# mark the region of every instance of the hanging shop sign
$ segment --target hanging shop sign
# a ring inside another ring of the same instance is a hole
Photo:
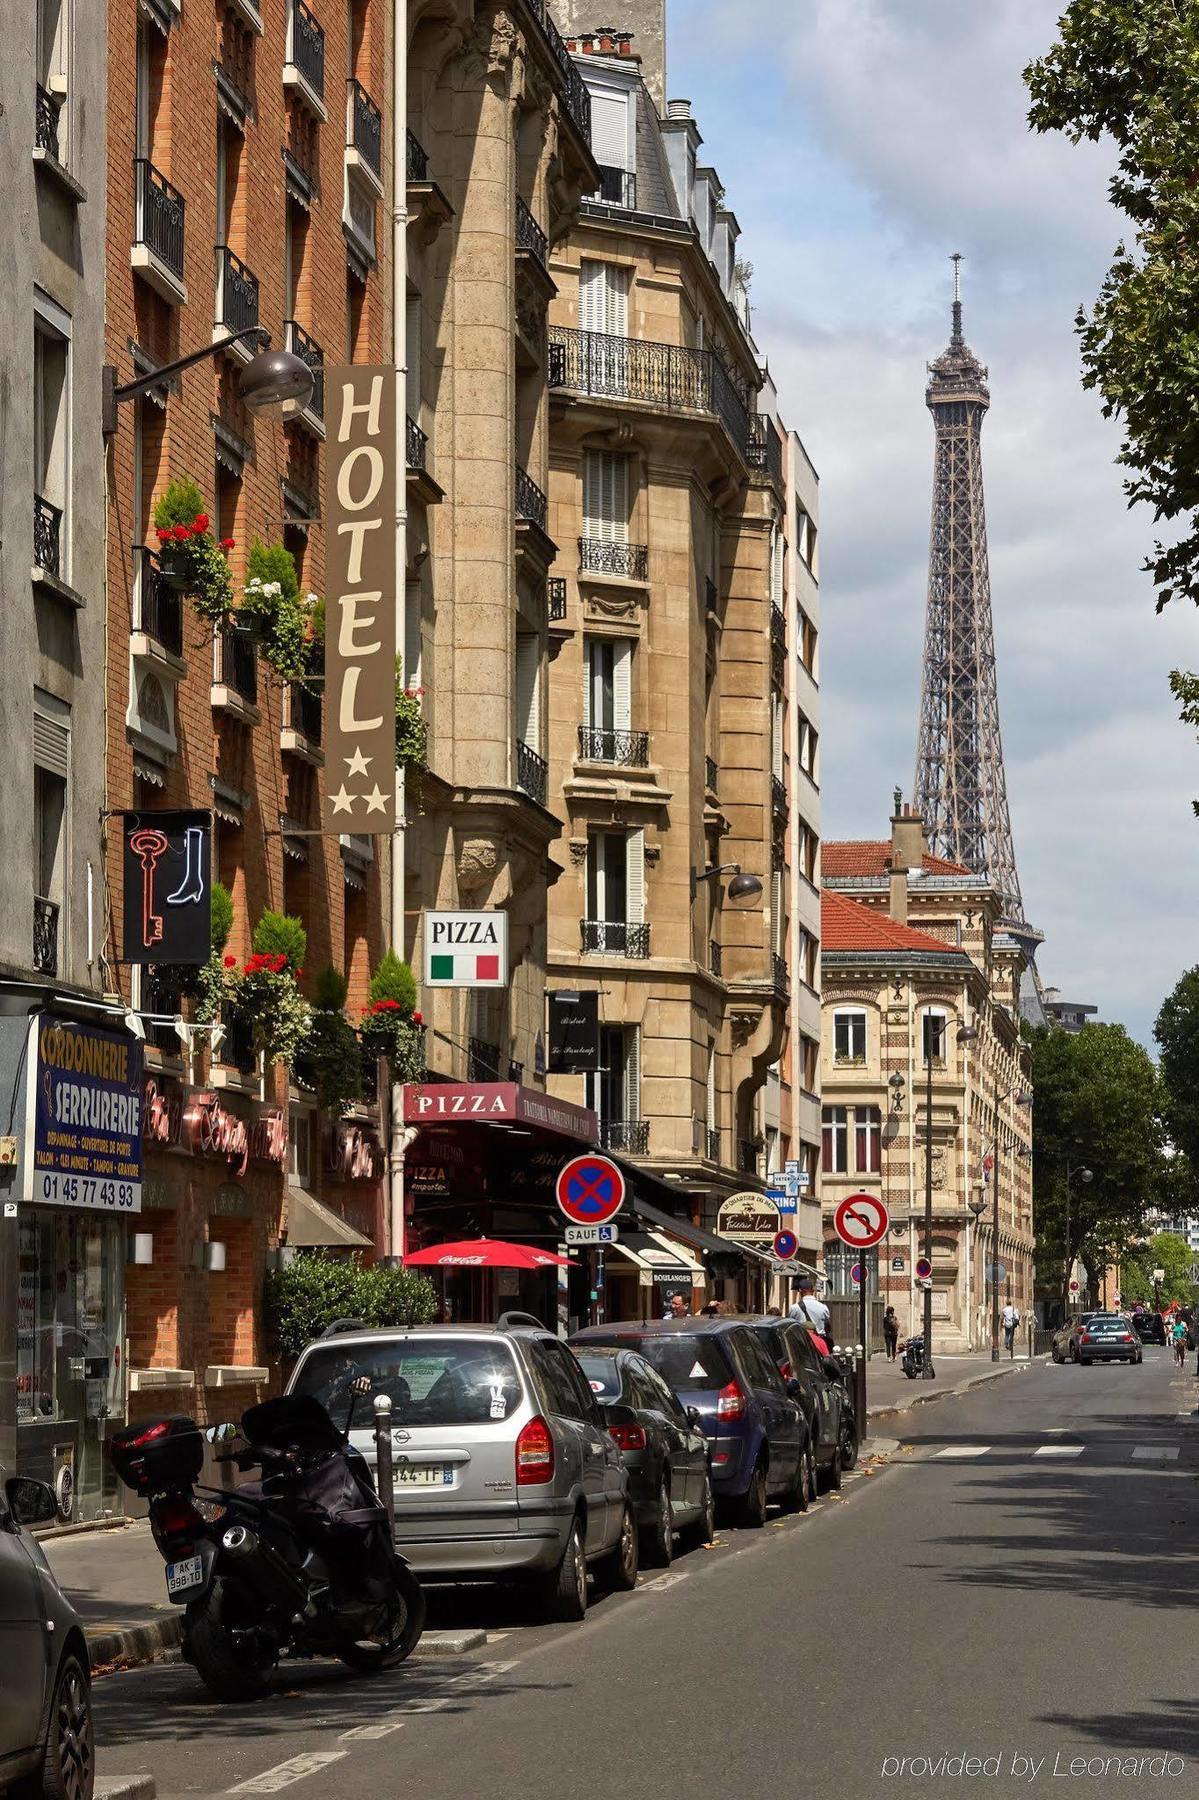
[[[395,370],[370,366],[340,366],[326,370],[327,417],[329,424],[325,544],[327,608],[325,653],[326,787],[324,825],[329,832],[374,834],[392,831],[395,822],[396,518]]]
[[[547,993],[549,1016],[549,1072],[573,1074],[598,1072],[600,1065],[599,997],[598,991],[580,991],[565,989]]]
[[[444,1126],[455,1124],[508,1122],[529,1126],[594,1144],[598,1137],[598,1121],[593,1111],[514,1083],[430,1083],[405,1085],[403,1092],[404,1123]]]
[[[497,988],[507,986],[509,977],[508,946],[508,918],[506,911],[443,911],[425,910],[424,918],[425,985],[432,987]]]
[[[330,1173],[339,1180],[345,1182],[378,1181],[384,1172],[385,1159],[383,1150],[376,1132],[357,1125],[339,1124],[329,1131],[327,1139],[327,1166]]]
[[[733,1242],[771,1244],[780,1230],[781,1219],[778,1206],[764,1194],[754,1191],[745,1191],[729,1197],[720,1206],[717,1217],[716,1234]]]
[[[287,1162],[288,1132],[286,1116],[280,1108],[267,1106],[250,1119],[230,1110],[216,1093],[185,1090],[177,1084],[150,1075],[145,1078],[141,1116],[142,1144],[155,1149],[177,1150],[206,1160],[227,1161],[231,1175],[243,1177],[251,1162],[280,1168]]]
[[[142,1150],[143,1050],[139,1040],[93,1026],[42,1013],[34,1018],[27,1114],[26,1199],[34,1202],[118,1213],[140,1213],[142,1202]]]
[[[123,813],[123,861],[124,895],[122,944],[125,962],[132,964],[200,965],[207,962],[211,951],[211,811],[143,811]]]

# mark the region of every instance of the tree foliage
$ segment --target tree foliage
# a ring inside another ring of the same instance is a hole
[[[1156,1021],[1154,1034],[1161,1051],[1160,1066],[1166,1124],[1173,1144],[1186,1157],[1191,1169],[1199,1169],[1199,971],[1199,966],[1186,972],[1163,1002]]]
[[[428,1324],[435,1315],[438,1297],[434,1283],[425,1275],[379,1264],[364,1266],[357,1257],[301,1252],[286,1267],[268,1273],[265,1292],[268,1327],[280,1355],[291,1360],[338,1318],[353,1318],[373,1327]]]
[[[1160,1299],[1164,1302],[1177,1301],[1187,1305],[1194,1304],[1196,1290],[1190,1278],[1192,1255],[1186,1240],[1175,1233],[1160,1232],[1125,1255],[1121,1263],[1120,1286],[1122,1303],[1153,1302],[1158,1295],[1152,1277],[1154,1269],[1161,1268],[1166,1275],[1160,1287]]]

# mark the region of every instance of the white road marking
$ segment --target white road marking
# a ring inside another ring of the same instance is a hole
[[[1045,1428],[1047,1435],[1062,1435],[1068,1432],[1070,1428],[1062,1427],[1055,1427],[1053,1428]]]
[[[956,1445],[943,1448],[934,1454],[934,1459],[947,1459],[979,1457],[986,1454],[992,1447],[989,1443],[982,1445]]]
[[[1179,1456],[1179,1448],[1175,1446],[1135,1446],[1132,1452],[1133,1460],[1154,1461],[1169,1461],[1176,1460]]]
[[[638,1584],[640,1589],[647,1592],[665,1591],[689,1579],[689,1571],[669,1572]]]
[[[1047,1444],[1039,1447],[1032,1453],[1037,1457],[1076,1457],[1081,1456],[1084,1447],[1080,1445]]]
[[[341,1750],[303,1752],[274,1767],[227,1790],[228,1794],[273,1794],[321,1770],[346,1756],[348,1752]]]
[[[339,1734],[339,1741],[348,1742],[379,1740],[403,1727],[405,1720],[385,1719],[377,1723],[360,1725]]]

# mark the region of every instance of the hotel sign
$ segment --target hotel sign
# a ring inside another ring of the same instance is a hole
[[[325,747],[326,751],[325,829],[330,832],[369,834],[391,832],[395,820],[396,516],[395,370],[386,367],[354,366],[327,370],[326,393],[330,396],[326,525]]]

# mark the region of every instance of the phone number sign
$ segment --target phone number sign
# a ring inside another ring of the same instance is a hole
[[[126,1214],[142,1211],[142,1148],[141,1125],[144,1082],[143,1053],[139,1040],[87,1024],[43,1014],[37,1016],[29,1060],[31,1088],[27,1129],[31,1143],[27,1197],[31,1202]]]

